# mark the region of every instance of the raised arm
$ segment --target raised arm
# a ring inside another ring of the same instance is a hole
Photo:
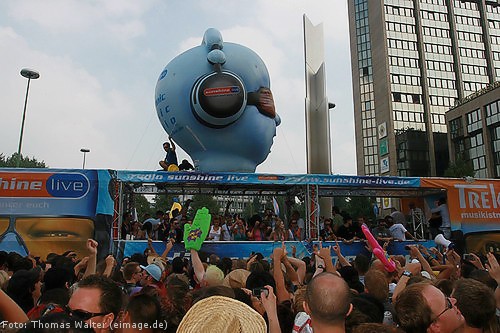
[[[282,261],[285,266],[286,270],[286,274],[289,280],[293,283],[297,285],[300,285],[301,283],[299,280],[299,278],[297,272],[289,260],[289,259],[285,254],[282,260]]]
[[[497,308],[497,309],[500,308],[500,266],[494,254],[488,252],[487,257],[488,261],[487,266],[489,275],[497,282],[497,287],[495,291],[495,297]]]
[[[291,299],[288,291],[286,288],[283,273],[281,269],[281,262],[284,255],[283,249],[280,247],[276,247],[273,252],[273,275],[276,285],[276,293],[279,303]]]
[[[28,321],[28,317],[15,301],[13,301],[0,287],[0,314],[2,319],[10,323],[24,323]]]
[[[281,333],[277,312],[276,297],[271,286],[266,285],[265,288],[268,290],[267,295],[263,292],[261,294],[261,301],[264,308],[267,314],[269,324],[268,333]]]
[[[392,303],[394,304],[396,300],[398,295],[405,289],[410,276],[404,274],[402,275],[401,275],[392,295]],[[415,275],[420,274],[421,268],[421,264],[419,263],[407,263],[404,269],[405,272],[409,272],[412,276]]]
[[[296,268],[296,272],[299,284],[301,286],[304,282],[305,277],[307,269],[306,264],[303,260],[293,257],[289,257],[288,255],[287,259],[290,264]]]
[[[158,254],[154,248],[153,246],[153,242],[151,238],[149,237],[148,236],[148,241],[147,246],[150,251],[151,255],[158,256]]]
[[[319,242],[319,251],[317,255],[322,259],[323,259],[325,267],[325,271],[328,272],[333,273],[338,275],[339,274],[336,269],[333,263],[331,255],[331,250],[330,246],[323,248],[321,242]]]
[[[351,266],[351,265],[342,254],[340,248],[337,242],[336,244],[333,248],[333,249],[337,256],[340,264],[342,267],[347,266]]]
[[[87,264],[87,265],[83,278],[96,273],[96,268],[97,262],[96,264],[97,256],[97,252],[98,242],[92,239],[88,239],[87,242],[87,249],[89,252],[89,258]]]
[[[202,262],[197,251],[194,249],[190,249],[192,265],[194,270],[195,276],[199,284],[201,285],[204,278],[205,272],[205,270]]]
[[[105,269],[103,273],[103,276],[108,277],[110,277],[112,273],[114,268],[116,265],[116,261],[113,255],[112,256],[111,254],[107,256],[105,260]]]
[[[161,256],[161,258],[166,259],[167,256],[169,252],[170,252],[174,245],[176,239],[170,238],[168,242],[164,242],[166,243],[166,247],[164,251]]]
[[[170,138],[168,138],[171,145],[171,149],[175,151],[176,149],[176,147],[173,140],[171,136],[168,137]]]
[[[416,245],[411,245],[410,248],[410,252],[411,256],[417,259],[420,263],[424,271],[428,272],[432,280],[434,280],[435,276],[431,267],[428,261],[424,258],[422,254]]]

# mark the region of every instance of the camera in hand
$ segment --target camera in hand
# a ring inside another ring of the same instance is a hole
[[[253,288],[252,291],[252,295],[258,298],[262,297],[261,296],[261,294],[263,291],[266,297],[267,297],[269,293],[268,289],[266,288]]]
[[[469,253],[465,253],[464,255],[463,253],[463,259],[467,261],[474,261],[474,259],[475,259],[473,255]]]

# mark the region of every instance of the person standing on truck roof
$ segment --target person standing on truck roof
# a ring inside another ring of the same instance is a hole
[[[171,137],[169,135],[169,141],[171,142],[165,142],[163,143],[163,147],[166,153],[166,156],[164,160],[159,162],[159,163],[163,170],[168,171],[172,171],[168,169],[171,165],[175,165],[175,169],[179,170],[178,168],[178,164],[176,152],[176,147]]]
[[[445,197],[441,197],[440,199],[435,202],[436,206],[435,208],[431,209],[431,213],[439,213],[442,219],[442,223],[439,229],[443,234],[443,235],[446,239],[450,239],[451,237],[451,222],[450,220],[448,208]]]

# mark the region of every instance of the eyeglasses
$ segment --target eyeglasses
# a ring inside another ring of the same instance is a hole
[[[446,302],[446,308],[435,317],[432,321],[433,322],[437,321],[441,315],[442,315],[447,311],[453,308],[453,305],[450,298],[448,297],[445,298]]]
[[[109,313],[94,313],[83,310],[77,309],[78,310],[73,310],[66,305],[65,308],[65,312],[70,316],[75,317],[83,321],[85,321],[97,316],[103,316]]]

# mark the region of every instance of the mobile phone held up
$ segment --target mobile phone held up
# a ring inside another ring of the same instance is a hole
[[[252,295],[258,298],[262,297],[261,296],[261,294],[263,291],[266,297],[267,297],[269,293],[269,290],[266,288],[253,288],[252,291]]]
[[[463,253],[463,260],[470,261],[474,261],[474,259],[475,259],[473,255],[469,253],[465,253],[464,255]]]

